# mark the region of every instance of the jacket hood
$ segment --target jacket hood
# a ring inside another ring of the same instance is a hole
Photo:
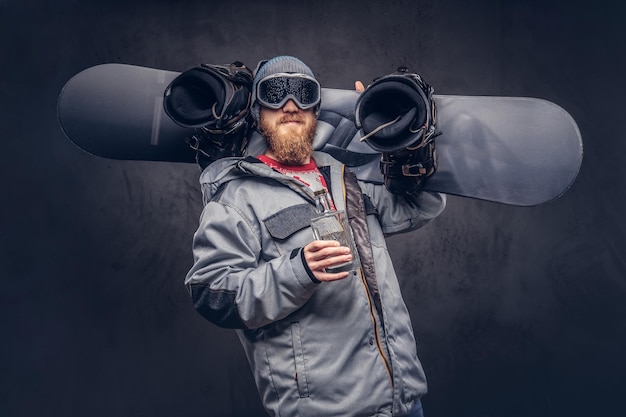
[[[233,180],[252,175],[259,170],[263,170],[263,175],[268,175],[273,171],[260,161],[252,157],[228,157],[219,159],[206,167],[200,176],[199,181],[201,185],[205,203],[211,199],[221,186]]]
[[[246,157],[231,157],[219,159],[208,166],[202,173],[199,180],[201,184],[205,201],[209,201],[221,186],[233,180],[250,176],[259,176],[273,178],[281,182],[285,182],[285,176],[273,170],[255,157],[248,156]],[[315,151],[312,156],[318,167],[333,165],[336,162],[333,157],[325,153]]]

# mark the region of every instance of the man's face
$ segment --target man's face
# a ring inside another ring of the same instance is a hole
[[[279,162],[286,165],[299,165],[308,163],[313,152],[313,142],[315,134],[317,120],[313,109],[301,110],[293,100],[288,100],[281,109],[272,109],[261,106],[260,110],[259,131],[266,140],[268,150],[267,155]]]

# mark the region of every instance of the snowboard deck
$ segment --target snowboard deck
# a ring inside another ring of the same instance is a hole
[[[575,121],[563,108],[547,100],[522,97],[434,95],[437,108],[437,129],[441,134],[436,137],[437,170],[424,184],[425,190],[519,206],[533,206],[558,198],[570,187],[577,175],[582,162],[582,139]],[[179,127],[164,113],[163,94],[166,86],[181,73],[123,64],[103,64],[86,69],[72,77],[62,89],[58,102],[58,117],[63,132],[76,145],[91,154],[112,159],[195,163],[195,153],[184,139],[194,133],[194,129]],[[359,93],[351,90],[322,88],[322,104],[314,145],[315,149],[327,152],[346,164],[363,181],[383,183],[379,167],[380,154],[360,140],[361,135],[354,125],[354,111]],[[246,153],[256,156],[264,151],[264,140],[254,131]]]

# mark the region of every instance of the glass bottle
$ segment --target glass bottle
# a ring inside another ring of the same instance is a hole
[[[346,214],[342,209],[338,211],[333,209],[330,203],[329,197],[325,189],[314,192],[317,213],[319,214],[311,220],[311,226],[316,240],[334,240],[339,242],[341,246],[345,246],[349,248],[352,255],[352,260],[342,264],[327,268],[325,272],[334,273],[348,271],[357,271],[360,267],[360,262],[358,254]]]

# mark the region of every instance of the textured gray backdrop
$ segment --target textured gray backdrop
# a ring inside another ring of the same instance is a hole
[[[325,87],[351,88],[356,78],[367,82],[404,64],[423,75],[439,94],[531,96],[552,100],[569,111],[578,122],[586,148],[582,170],[572,189],[562,199],[536,208],[519,208],[452,197],[445,214],[418,232],[389,239],[413,320],[421,357],[430,380],[430,393],[424,400],[428,417],[602,416],[623,414],[626,365],[626,212],[624,113],[626,55],[623,47],[625,8],[619,1],[578,2],[555,0],[498,1],[402,0],[349,2],[207,1],[34,0],[27,2],[0,0],[0,96],[1,102],[0,175],[2,179],[0,275],[1,285],[0,416],[263,416],[243,353],[233,333],[213,326],[194,312],[182,283],[191,262],[190,243],[201,208],[196,167],[186,164],[113,161],[90,156],[73,146],[60,132],[55,113],[57,94],[70,76],[94,64],[117,62],[181,71],[203,62],[224,63],[239,59],[253,67],[258,60],[278,54],[295,54],[311,65]]]

